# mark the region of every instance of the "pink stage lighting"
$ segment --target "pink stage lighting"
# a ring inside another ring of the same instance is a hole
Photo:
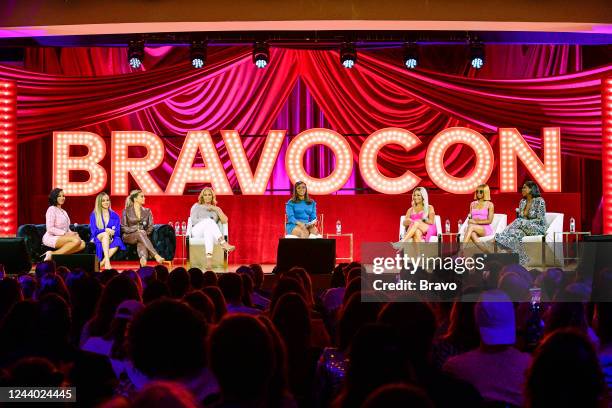
[[[602,158],[603,184],[603,234],[612,234],[612,76],[603,81],[602,100],[603,107],[602,108],[603,123]]]
[[[0,80],[0,194],[3,198],[0,202],[0,236],[14,236],[17,228],[17,170],[16,117],[16,88],[13,82]]]

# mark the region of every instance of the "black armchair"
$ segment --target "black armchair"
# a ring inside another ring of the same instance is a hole
[[[28,252],[33,260],[39,259],[47,251],[53,249],[47,247],[42,244],[42,238],[46,231],[46,224],[25,224],[18,227],[17,236],[24,238]],[[167,224],[155,224],[151,237],[152,243],[162,257],[167,260],[172,260],[175,254],[176,244],[175,233],[174,229]],[[82,240],[86,242],[85,253],[95,254],[95,246],[92,241],[91,232],[88,224],[70,225],[70,229],[77,232]],[[116,252],[112,259],[117,261],[128,260],[138,260],[135,246],[126,244],[127,251],[120,250]]]

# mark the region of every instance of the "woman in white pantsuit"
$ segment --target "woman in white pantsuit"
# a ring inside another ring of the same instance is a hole
[[[216,222],[227,223],[229,219],[217,205],[215,194],[211,187],[205,187],[199,195],[198,202],[193,205],[190,212],[190,216],[192,225],[192,236],[195,238],[203,238],[206,252],[207,262],[210,263],[215,243],[217,243],[227,252],[233,251],[236,247],[226,242]]]

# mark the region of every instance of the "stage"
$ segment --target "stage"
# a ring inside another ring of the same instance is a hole
[[[229,257],[230,264],[248,264],[253,263],[272,264],[276,262],[276,252],[279,238],[283,238],[285,206],[288,196],[272,195],[254,196],[234,195],[230,196],[218,196],[218,204],[229,218],[229,242],[238,248]],[[355,195],[335,195],[313,196],[317,203],[317,212],[324,215],[324,233],[334,234],[337,219],[341,221],[343,233],[353,233],[354,260],[360,260],[361,242],[389,242],[398,240],[400,216],[404,215],[410,205],[410,195],[359,194]],[[170,196],[154,196],[148,195],[144,205],[152,210],[155,223],[181,222],[186,221],[191,207],[196,201],[196,195]],[[434,207],[436,214],[441,216],[443,227],[446,219],[450,219],[452,232],[456,232],[458,219],[465,220],[473,196],[431,192],[429,201]],[[580,216],[581,193],[544,193],[548,212],[560,212],[565,214],[564,231],[569,230],[569,217],[576,218],[576,230],[581,231]],[[64,207],[70,215],[71,222],[87,223],[94,204],[94,197],[68,197]],[[508,224],[515,218],[515,210],[518,206],[520,194],[507,193],[492,195],[495,212],[508,214]],[[30,223],[45,223],[46,196],[39,196],[30,203],[32,212],[40,215]],[[126,197],[111,197],[113,209],[120,213]],[[345,256],[348,251],[347,242],[340,238],[337,243],[338,251],[337,256]],[[180,257],[182,242],[178,242],[175,257]]]

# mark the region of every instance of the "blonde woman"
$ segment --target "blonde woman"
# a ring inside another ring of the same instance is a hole
[[[121,224],[122,239],[124,243],[137,246],[137,251],[141,267],[146,265],[149,254],[153,256],[158,263],[164,262],[164,258],[158,254],[150,240],[149,236],[152,232],[154,227],[152,214],[150,209],[144,207],[145,199],[144,193],[140,190],[132,190],[126,200],[126,206],[122,213]]]
[[[493,235],[493,230],[491,225],[494,215],[494,204],[491,202],[490,189],[487,184],[483,184],[478,186],[474,194],[474,200],[470,205],[470,213],[468,217],[468,224],[467,229],[464,235],[464,243],[473,242],[479,249],[484,250],[479,243],[479,238],[484,236]]]
[[[418,187],[413,190],[411,205],[406,214],[404,225],[407,229],[402,242],[412,241],[417,242],[428,242],[430,237],[436,236],[438,232],[435,223],[435,214],[433,206],[429,205],[427,190],[422,187]]]
[[[198,201],[191,207],[190,216],[192,227],[192,234],[194,238],[203,238],[207,259],[209,263],[212,257],[214,244],[218,243],[225,251],[229,252],[234,250],[235,246],[229,244],[223,237],[217,223],[220,222],[224,224],[228,222],[228,218],[217,204],[216,196],[212,188],[206,186],[198,196]]]
[[[111,209],[111,205],[110,198],[107,193],[103,192],[96,197],[94,209],[90,216],[90,225],[91,235],[96,248],[96,255],[105,269],[111,269],[110,258],[115,254],[118,249],[126,250],[121,237],[121,225],[119,215]]]

